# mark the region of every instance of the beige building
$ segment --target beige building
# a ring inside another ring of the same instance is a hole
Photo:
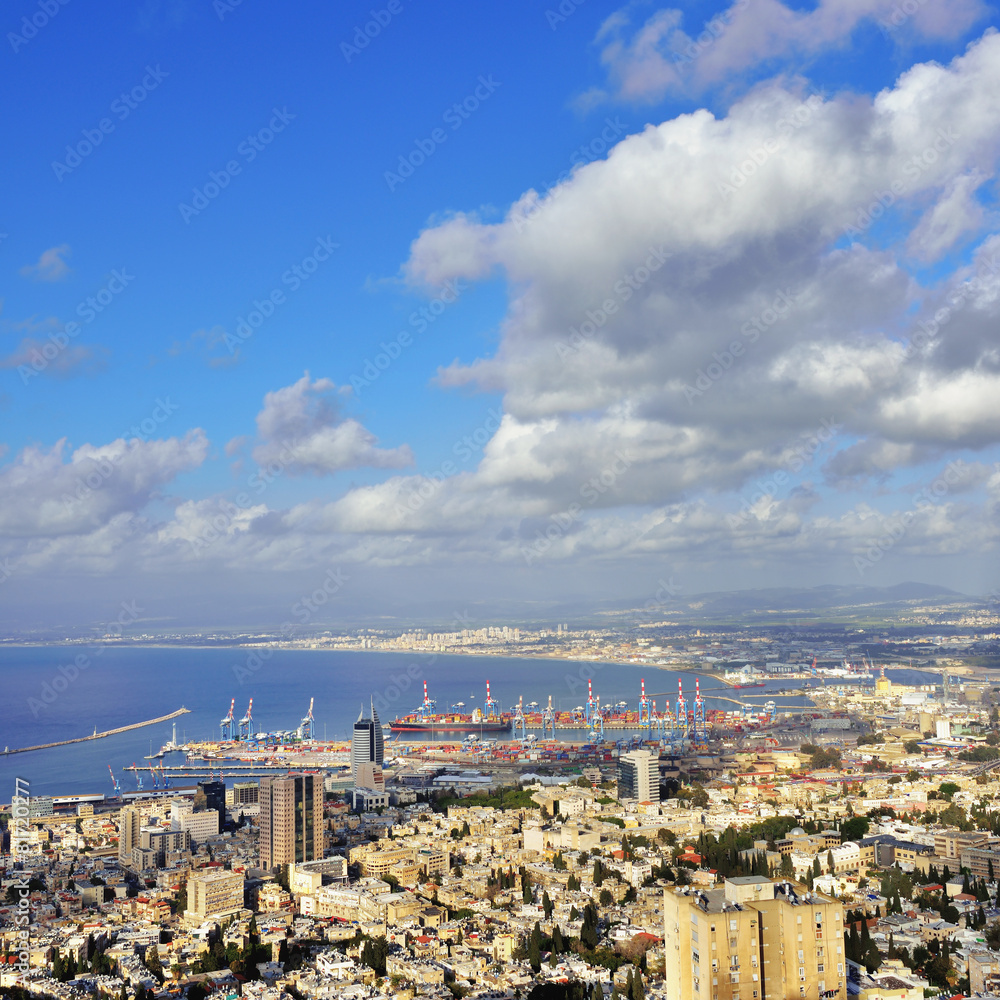
[[[222,917],[238,913],[244,907],[244,877],[241,873],[217,869],[207,869],[192,873],[187,880],[187,891],[188,905],[185,915],[192,922],[202,922],[208,917]]]
[[[973,878],[992,879],[1000,874],[1000,840],[992,839],[978,847],[963,849],[960,859],[961,866],[969,868]]]
[[[964,832],[957,830],[947,830],[936,832],[934,836],[934,852],[937,857],[950,860],[959,860],[963,852],[969,849],[978,848],[987,843],[990,838],[988,832],[978,831]]]
[[[187,812],[171,818],[171,828],[182,830],[188,833],[192,843],[200,844],[210,837],[219,835],[219,812],[213,809],[200,812]]]
[[[297,773],[284,776],[266,776],[261,779],[259,792],[260,812],[260,863],[262,868],[272,869],[284,864],[298,863],[319,859],[323,853],[323,788],[321,776]]]
[[[753,876],[727,879],[722,888],[700,890],[690,887],[665,890],[664,908],[666,952],[665,1000],[846,1000],[846,975],[843,951],[843,906],[838,902],[807,890],[800,885]]]
[[[660,802],[659,783],[658,756],[643,749],[623,754],[619,757],[617,771],[617,787],[619,799],[630,799],[642,802]]]
[[[132,865],[133,855],[133,849],[140,846],[141,817],[138,809],[133,806],[126,806],[119,811],[119,834],[118,857],[121,864],[128,866]]]
[[[972,952],[968,958],[968,967],[970,992],[974,994],[995,994],[1000,987],[1000,957],[992,951]]]

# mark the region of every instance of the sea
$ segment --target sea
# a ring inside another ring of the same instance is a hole
[[[760,705],[772,697],[779,709],[812,704],[806,696],[780,696],[780,689],[803,688],[807,680],[772,680],[763,688],[734,692],[710,675],[674,671],[656,666],[533,658],[350,651],[55,644],[0,647],[0,804],[15,795],[15,781],[26,782],[32,795],[114,794],[110,767],[124,792],[137,789],[133,773],[121,770],[154,753],[176,733],[179,742],[219,739],[219,724],[234,702],[234,718],[242,718],[253,698],[253,717],[257,731],[295,730],[312,703],[318,739],[349,740],[353,722],[373,703],[383,723],[413,711],[422,700],[424,680],[439,712],[457,708],[468,713],[485,702],[487,680],[493,697],[504,710],[536,702],[565,712],[585,703],[589,681],[603,706],[623,701],[636,710],[642,681],[660,710],[675,699],[679,679],[690,708],[698,675],[706,708],[735,709],[734,696]],[[4,754],[5,750],[89,735],[169,714],[183,706],[191,711],[176,719],[100,739],[26,753]],[[886,672],[894,681],[916,685],[934,683],[938,676],[904,669]],[[565,741],[586,742],[587,731],[556,731]],[[181,754],[166,756],[167,765],[184,763]],[[629,733],[608,729],[608,739],[621,739]]]

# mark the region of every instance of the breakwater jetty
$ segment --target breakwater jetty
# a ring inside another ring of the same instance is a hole
[[[20,748],[14,748],[4,747],[3,755],[29,752],[109,737],[121,733],[168,721],[190,712],[185,706],[169,714],[152,719],[104,731],[99,733],[95,730],[93,734],[60,741]]]

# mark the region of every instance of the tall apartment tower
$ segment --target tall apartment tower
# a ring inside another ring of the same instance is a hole
[[[659,771],[658,756],[647,751],[638,750],[623,754],[619,758],[617,771],[618,799],[632,799],[642,802],[660,802],[659,783]]]
[[[206,801],[206,809],[215,811],[219,813],[219,828],[222,829],[225,823],[226,813],[226,787],[224,781],[207,780],[198,782],[198,788],[204,793]]]
[[[666,953],[665,999],[674,1000],[847,1000],[843,904],[820,894],[806,891],[801,885],[753,876],[728,878],[723,887],[701,891],[693,886],[665,890],[664,911]]]
[[[360,764],[375,763],[380,769],[384,760],[384,737],[378,714],[371,704],[371,717],[365,717],[363,707],[353,728],[351,760],[353,780],[357,781]]]
[[[120,863],[125,866],[131,866],[133,849],[140,846],[141,826],[141,818],[138,808],[134,806],[122,807],[119,813],[119,834],[118,857]]]
[[[260,809],[260,866],[265,869],[272,869],[284,864],[299,863],[320,859],[323,854],[323,792],[322,775],[296,773],[285,776],[266,776],[261,778],[259,795]]]

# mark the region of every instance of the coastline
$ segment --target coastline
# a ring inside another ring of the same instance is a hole
[[[48,641],[30,641],[0,642],[0,648],[30,648],[89,645],[111,648],[124,648],[204,650],[222,649],[245,650],[264,649],[321,653],[378,653],[426,657],[431,656],[461,656],[485,659],[541,659],[559,661],[582,666],[626,666],[678,673],[689,673],[717,681],[730,688],[735,687],[735,682],[708,668],[698,666],[642,662],[625,659],[582,658],[542,652],[520,651],[489,652],[477,650],[426,650],[410,648],[376,648],[308,646],[285,642],[250,642],[212,643],[189,641],[174,643],[114,640],[107,642],[88,639],[59,639]]]

